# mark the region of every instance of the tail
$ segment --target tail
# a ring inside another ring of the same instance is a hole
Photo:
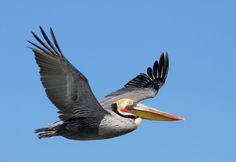
[[[54,136],[58,136],[58,134],[59,136],[58,131],[60,127],[63,123],[63,121],[59,121],[55,123],[50,126],[49,127],[36,129],[34,132],[38,134],[38,138],[40,139],[42,138],[46,138]]]
[[[56,130],[51,130],[49,126],[48,128],[40,128],[35,130],[35,131],[33,132],[38,133],[38,137],[39,139],[44,138],[51,137],[56,135]]]

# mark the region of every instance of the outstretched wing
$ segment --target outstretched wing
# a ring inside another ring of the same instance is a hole
[[[28,41],[33,46],[32,51],[34,52],[36,61],[40,68],[41,81],[46,91],[47,96],[52,102],[59,110],[60,115],[59,117],[63,120],[79,117],[95,117],[102,113],[105,114],[106,112],[101,106],[95,97],[89,85],[88,81],[84,75],[78,70],[65,58],[60,49],[52,29],[50,27],[50,32],[53,42],[51,42],[42,28],[41,26],[40,29],[43,37],[46,42],[47,43],[43,42],[33,31],[32,33],[35,38],[42,46],[38,46],[38,45],[32,42]]]
[[[162,53],[160,57],[159,61],[155,61],[153,65],[153,68],[149,67],[147,69],[147,74],[143,73],[141,73],[137,76],[131,80],[122,88],[106,96],[100,102],[101,105],[107,105],[108,103],[112,103],[122,98],[128,98],[138,102],[147,98],[151,98],[154,97],[165,82],[167,77],[169,65],[168,53]]]

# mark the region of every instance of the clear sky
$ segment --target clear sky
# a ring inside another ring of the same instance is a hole
[[[175,162],[236,162],[236,157],[236,27],[236,0],[200,0],[196,1],[182,0],[175,1],[165,0],[152,0],[148,1],[132,0],[121,0],[117,1],[101,0],[48,1],[44,0],[37,1],[23,0],[10,0],[1,2],[0,11],[0,27],[1,57],[0,62],[1,82],[1,103],[0,162],[40,162],[44,161],[67,162],[95,161],[106,162],[136,161]],[[39,140],[32,130],[37,128],[47,126],[57,120],[56,108],[51,104],[44,91],[39,79],[38,67],[35,62],[32,52],[28,49],[26,40],[34,41],[30,31],[34,31],[39,35],[39,25],[43,26],[45,30],[49,32],[49,27],[53,28],[62,50],[67,58],[82,72],[86,75],[97,98],[101,99],[104,95],[121,87],[140,72],[145,72],[147,67],[152,65],[162,51],[168,51],[170,59],[170,70],[166,83],[159,92],[158,97],[144,101],[144,103],[168,112],[185,116],[186,120],[177,122],[162,122],[144,121],[136,131],[120,137],[107,140],[95,141],[72,141],[61,137]]]

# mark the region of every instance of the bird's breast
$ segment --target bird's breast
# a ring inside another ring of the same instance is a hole
[[[99,136],[102,138],[110,138],[122,135],[130,132],[136,129],[142,120],[138,121],[138,125],[137,122],[137,121],[133,119],[120,117],[118,116],[112,116],[108,115],[110,116],[105,116],[102,120],[99,127]]]

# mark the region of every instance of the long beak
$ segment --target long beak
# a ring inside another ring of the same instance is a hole
[[[129,108],[129,111],[135,115],[143,119],[154,120],[165,121],[169,121],[184,120],[184,117],[180,116],[173,115],[153,108],[151,108],[145,105],[138,103],[137,105],[131,108]]]

